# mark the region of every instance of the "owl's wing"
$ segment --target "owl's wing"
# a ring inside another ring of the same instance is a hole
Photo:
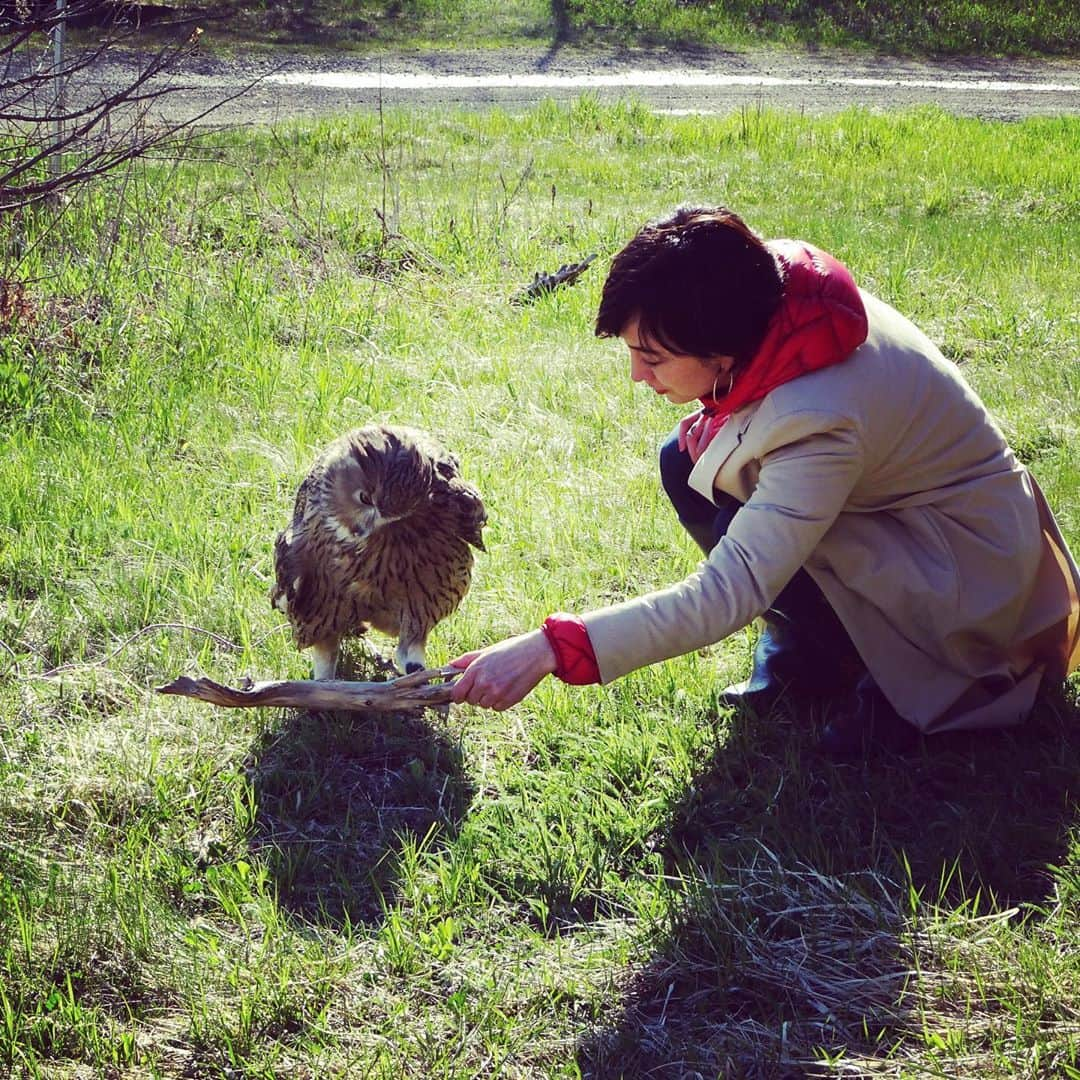
[[[455,479],[448,486],[449,501],[453,508],[453,514],[456,530],[463,539],[479,550],[486,551],[482,536],[482,531],[487,522],[487,516],[483,501],[478,491],[471,485],[459,479]]]
[[[434,466],[436,475],[444,481],[450,482],[459,476],[460,468],[460,464],[455,455],[445,451],[442,454],[434,458]]]
[[[294,526],[298,526],[307,519],[315,503],[313,496],[316,489],[322,482],[325,470],[317,464],[307,475],[298,489],[295,501],[292,521]]]
[[[275,576],[276,582],[271,595],[272,605],[285,613],[298,631],[301,624],[314,617],[320,607],[320,598],[318,589],[319,575],[315,572],[318,559],[317,545],[308,531],[291,525],[277,535],[274,551]]]
[[[274,554],[276,583],[271,594],[272,604],[287,615],[299,631],[299,624],[314,617],[319,610],[322,600],[319,591],[320,576],[315,572],[323,554],[320,533],[316,526],[321,504],[319,492],[325,478],[326,471],[321,462],[317,462],[302,482],[297,492],[291,524],[279,533],[275,542]]]

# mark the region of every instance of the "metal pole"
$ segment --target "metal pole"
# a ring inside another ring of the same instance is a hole
[[[62,153],[59,148],[62,142],[64,133],[63,113],[64,105],[64,87],[63,74],[67,0],[56,0],[57,21],[53,30],[53,68],[54,90],[55,128],[54,136],[56,149],[50,158],[50,175],[54,180],[62,174]]]

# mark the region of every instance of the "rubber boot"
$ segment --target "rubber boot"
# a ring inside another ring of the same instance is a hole
[[[767,616],[754,648],[751,675],[744,681],[727,687],[719,696],[719,703],[732,707],[746,707],[760,713],[769,709],[794,686],[795,693],[799,694],[797,637],[783,619],[770,620]]]
[[[783,695],[804,702],[848,695],[865,669],[845,629],[817,585],[804,570],[799,570],[763,616],[764,627],[755,646],[751,674],[747,680],[727,688],[720,696],[721,703],[731,706],[747,706],[758,712],[769,710]]]
[[[819,748],[828,756],[839,759],[864,757],[873,752],[884,750],[896,753],[905,753],[915,748],[919,741],[919,730],[896,711],[867,672],[858,682],[855,688],[841,703],[828,722],[820,739]]]

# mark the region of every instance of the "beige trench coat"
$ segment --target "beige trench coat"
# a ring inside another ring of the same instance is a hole
[[[717,642],[762,615],[798,568],[805,566],[837,613],[876,682],[898,712],[924,731],[1015,724],[1026,718],[1044,674],[1059,679],[1080,662],[1080,573],[1035,481],[1008,448],[1001,432],[957,370],[915,326],[885,303],[865,293],[869,338],[846,362],[794,379],[729,418],[690,474],[690,485],[711,499],[716,488],[744,502],[725,536],[693,575],[670,588],[583,615],[604,683],[639,667]]]

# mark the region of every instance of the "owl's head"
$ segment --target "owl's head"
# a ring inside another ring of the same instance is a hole
[[[325,461],[325,486],[329,499],[329,509],[340,538],[365,539],[382,526],[409,516],[430,500],[435,463],[424,448],[422,435],[400,427],[371,426],[356,430],[341,438],[328,449]]]

